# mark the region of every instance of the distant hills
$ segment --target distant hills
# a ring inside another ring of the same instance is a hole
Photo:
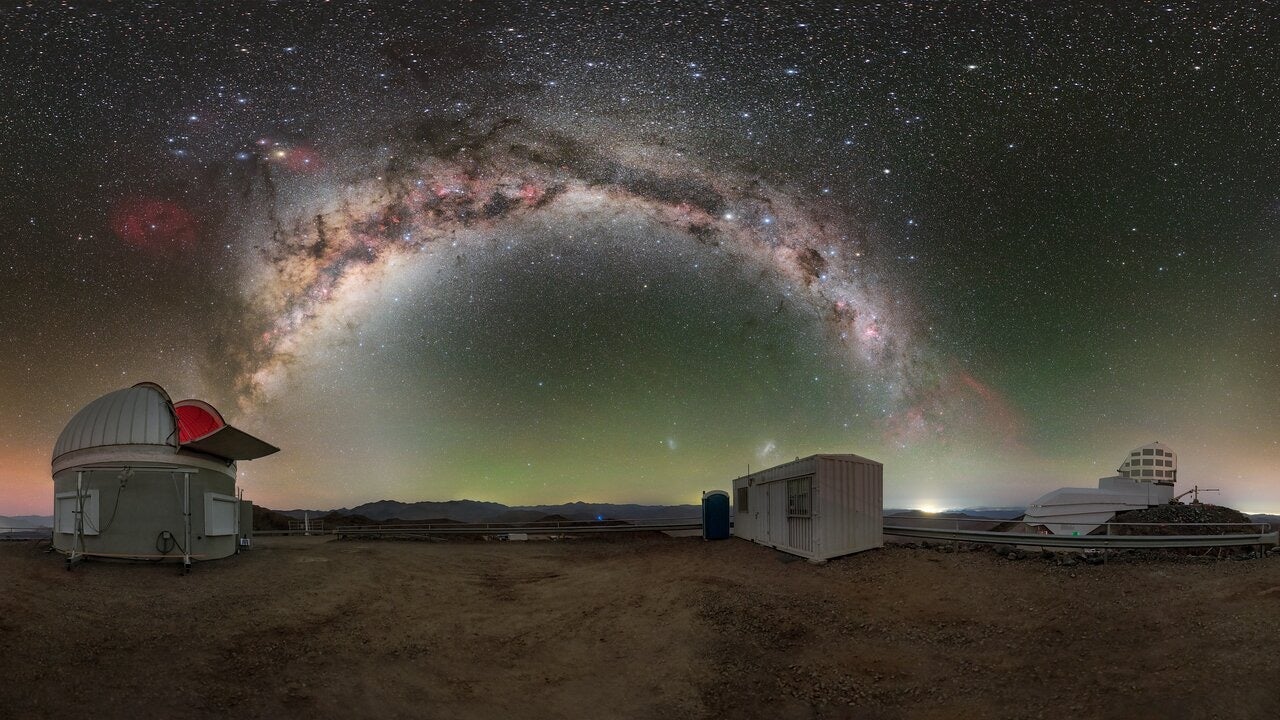
[[[276,511],[282,514],[299,520],[306,515],[316,518],[332,514],[344,516],[358,516],[380,522],[389,520],[418,521],[445,519],[467,523],[490,522],[528,522],[537,521],[551,515],[558,515],[569,520],[685,518],[698,518],[702,514],[700,505],[655,505],[592,503],[577,502],[553,505],[509,506],[499,503],[469,500],[435,502],[429,501],[409,503],[390,500],[379,500],[354,507],[331,510],[309,510],[299,509]]]
[[[1272,531],[1280,530],[1280,515],[1270,514],[1253,514],[1249,516],[1252,522],[1270,523]]]
[[[883,514],[886,518],[886,524],[905,527],[988,531],[995,530],[1011,520],[1022,517],[1025,508],[1004,508],[969,508],[932,513],[918,510],[886,509]]]
[[[419,521],[444,519],[466,523],[489,522],[534,522],[555,514],[569,520],[685,518],[700,518],[700,505],[655,505],[576,502],[552,505],[510,506],[493,502],[471,500],[404,502],[389,500],[381,500],[352,507],[328,510],[298,509],[274,511],[297,520],[306,516],[317,518],[329,515],[357,516],[378,522],[390,520]],[[1022,507],[978,507],[951,510],[933,514],[906,508],[886,508],[883,514],[907,517],[1012,519],[1020,517],[1026,509]]]
[[[964,508],[954,511],[973,517],[1003,519],[1012,519],[1019,518],[1025,514],[1026,507],[984,507]]]
[[[0,528],[17,529],[30,529],[51,528],[53,519],[51,516],[43,516],[27,515],[25,516],[0,516]]]
[[[7,540],[48,538],[52,525],[52,517],[42,516],[0,516],[0,536]]]
[[[1025,512],[1025,507],[973,507],[969,508],[950,509],[936,513],[930,513],[916,509],[886,508],[882,515],[889,516],[948,518],[975,518],[1009,520],[1021,517]]]

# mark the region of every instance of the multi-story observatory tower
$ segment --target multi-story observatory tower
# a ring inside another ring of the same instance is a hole
[[[1167,445],[1155,442],[1133,449],[1120,465],[1115,476],[1100,478],[1096,488],[1061,488],[1044,495],[1030,504],[1024,516],[1026,525],[1042,527],[1054,534],[1081,535],[1088,534],[1120,512],[1164,504],[1173,500],[1177,471],[1177,456]]]

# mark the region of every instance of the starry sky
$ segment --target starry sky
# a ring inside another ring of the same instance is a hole
[[[72,413],[98,396],[146,379],[217,405],[231,422],[283,448],[277,455],[240,465],[247,496],[270,507],[342,507],[378,499],[685,503],[745,472],[816,452],[855,452],[884,462],[887,505],[926,508],[1024,504],[1046,491],[1112,474],[1129,449],[1159,439],[1179,453],[1179,488],[1222,487],[1216,501],[1249,511],[1280,510],[1280,48],[1276,5],[973,3],[255,3],[27,3],[0,8],[0,500],[1,513],[48,513],[50,447]]]

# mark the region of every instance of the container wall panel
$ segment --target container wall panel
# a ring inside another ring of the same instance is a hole
[[[822,522],[820,556],[832,557],[882,546],[882,465],[855,459],[823,458],[820,471],[821,487],[819,502]]]

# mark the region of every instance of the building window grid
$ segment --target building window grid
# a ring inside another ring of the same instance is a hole
[[[787,480],[788,517],[811,517],[812,505],[811,501],[812,495],[812,476]]]
[[[1165,479],[1172,480],[1176,475],[1175,468],[1174,453],[1158,449],[1143,449],[1133,451],[1130,457],[1126,459],[1119,469],[1120,474],[1131,478],[1154,479]],[[1150,455],[1153,453],[1164,457],[1140,457],[1140,455]],[[1168,468],[1166,469],[1152,469],[1154,468]]]

